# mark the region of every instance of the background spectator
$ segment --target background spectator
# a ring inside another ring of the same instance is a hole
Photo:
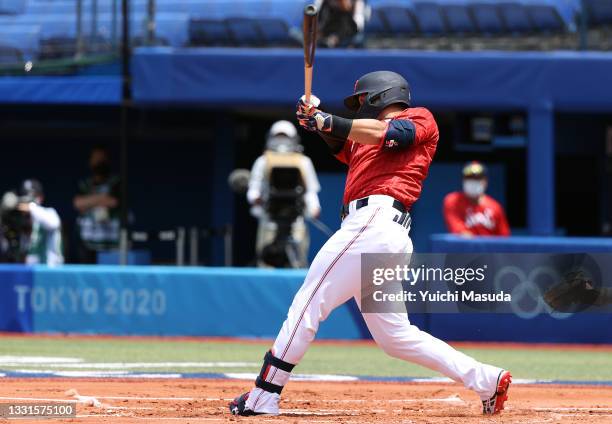
[[[1,214],[1,224],[0,237],[2,257],[3,261],[14,262],[23,262],[29,264],[46,264],[52,266],[64,263],[61,227],[61,221],[58,214],[54,208],[42,206],[44,199],[42,183],[34,179],[27,179],[21,185],[17,193],[10,191],[4,194],[0,208]]]
[[[364,0],[318,0],[316,4],[320,10],[319,15],[319,29],[321,44],[327,47],[343,47],[360,45],[363,41],[363,32],[365,24],[365,4]]]
[[[73,201],[74,206],[80,214],[77,220],[79,234],[78,251],[78,258],[80,263],[95,263],[97,259],[97,252],[117,248],[119,241],[120,220],[119,215],[120,182],[118,177],[111,175],[111,165],[109,151],[104,146],[97,146],[92,149],[89,160],[92,176],[79,182],[78,192]]]
[[[463,170],[463,192],[454,192],[447,195],[444,200],[443,209],[444,218],[449,232],[469,236],[510,236],[510,231],[503,207],[493,198],[485,194],[487,186],[487,177],[486,168],[480,163],[475,161],[466,165]]]

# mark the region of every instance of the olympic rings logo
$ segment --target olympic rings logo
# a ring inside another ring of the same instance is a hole
[[[555,269],[545,266],[537,266],[528,273],[516,266],[505,266],[496,273],[494,280],[494,287],[496,292],[502,291],[503,287],[503,279],[509,277],[514,277],[520,282],[512,288],[511,294],[512,298],[511,307],[512,311],[518,316],[524,319],[532,319],[538,315],[543,313],[547,313],[552,317],[559,320],[569,318],[574,313],[563,313],[556,311],[546,303],[541,289],[537,282],[539,278],[548,276],[553,281],[560,281],[561,277]]]

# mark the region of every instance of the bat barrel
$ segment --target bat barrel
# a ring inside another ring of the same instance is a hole
[[[310,16],[316,16],[318,12],[318,11],[315,5],[314,4],[310,4],[306,6],[305,5],[304,13],[305,15]]]
[[[304,62],[305,66],[304,71],[304,91],[306,102],[310,103],[312,83],[313,66],[316,46],[317,32],[317,22],[318,12],[317,7],[313,4],[309,4],[304,9],[303,27],[304,47]]]
[[[315,48],[316,48],[317,26],[317,18],[318,12],[317,7],[313,4],[309,4],[304,9],[303,29],[304,43],[304,52],[305,66],[311,67],[314,60]]]

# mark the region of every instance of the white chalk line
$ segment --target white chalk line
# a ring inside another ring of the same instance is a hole
[[[30,361],[29,358],[24,358],[28,360],[20,361],[2,361],[0,358],[0,366],[5,367],[20,367],[24,365],[33,366],[39,366],[48,368],[69,369],[89,369],[116,370],[137,369],[160,368],[244,368],[257,367],[261,364],[253,362],[113,362],[77,362],[73,363],[67,362],[53,362],[39,361],[41,362]]]
[[[76,378],[85,377],[98,378],[113,377],[141,379],[177,379],[182,377],[182,375],[178,373],[158,373],[132,374],[126,370],[111,370],[107,371],[95,370],[88,371],[84,370],[58,370],[36,369],[17,369],[12,372],[23,374],[50,374],[56,377],[67,377]]]
[[[359,381],[359,378],[355,376],[342,375],[328,374],[293,374],[289,377],[291,381],[314,381],[337,382],[346,382]],[[225,373],[225,378],[243,380],[252,380],[256,379],[259,374],[255,373]]]
[[[65,403],[70,402],[74,403],[77,402],[73,399],[68,399],[48,398],[44,398],[22,397],[8,397],[0,396],[0,400],[8,400],[25,401],[46,402],[60,402]]]
[[[200,400],[215,401],[223,401],[225,400],[230,401],[234,399],[221,399],[211,398],[203,399],[184,397],[149,397],[127,396],[95,396],[99,399],[118,400],[140,400],[163,401],[196,401]]]
[[[0,365],[4,365],[14,363],[21,365],[26,364],[49,364],[49,363],[66,365],[74,363],[84,362],[83,358],[67,357],[59,357],[37,356],[16,356],[0,355]]]

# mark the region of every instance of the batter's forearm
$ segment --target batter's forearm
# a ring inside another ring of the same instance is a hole
[[[387,124],[386,122],[373,119],[356,119],[352,121],[352,126],[349,135],[350,139],[355,142],[366,145],[379,145],[387,130]]]
[[[385,134],[387,127],[387,123],[373,119],[349,119],[334,115],[326,114],[322,127],[321,132],[340,139],[349,139],[357,143],[367,145],[376,145],[380,143]]]

